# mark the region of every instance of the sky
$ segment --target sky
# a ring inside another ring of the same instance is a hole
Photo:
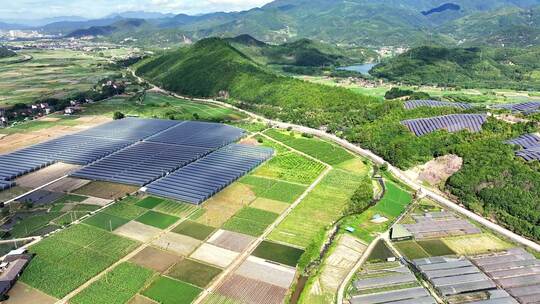
[[[132,11],[145,11],[152,12],[197,14],[220,11],[235,11],[248,9],[261,6],[272,1],[270,0],[17,0],[13,1],[1,0],[0,9],[0,19],[37,19],[61,16],[79,16],[89,18],[96,18],[105,16],[115,12]]]

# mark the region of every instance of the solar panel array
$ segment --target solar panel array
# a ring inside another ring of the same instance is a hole
[[[268,159],[273,155],[273,150],[269,148],[257,147],[238,144],[232,144],[177,170],[163,178],[149,184],[146,190],[149,193],[159,196],[183,201],[194,204],[199,204],[206,200],[218,192]]]
[[[463,130],[468,130],[472,132],[478,132],[482,130],[482,125],[487,121],[487,114],[450,114],[452,115],[447,115],[429,118],[424,118],[407,120],[400,122],[404,125],[417,136],[420,136],[434,132],[438,130],[446,130],[449,132],[457,132]]]
[[[244,135],[245,131],[241,129],[223,124],[199,122],[191,121],[187,121],[147,139],[147,141],[180,145],[196,146],[216,149],[232,143],[236,141]]]
[[[77,133],[77,135],[101,138],[120,139],[124,140],[139,141],[182,123],[181,121],[154,119],[128,118],[117,120]]]
[[[145,185],[209,153],[211,150],[207,148],[188,146],[183,146],[146,142],[140,142],[100,160],[71,174],[71,176],[87,179],[108,181],[141,186]]]
[[[540,136],[533,134],[526,134],[517,138],[506,141],[505,143],[510,144],[518,145],[524,149],[515,152],[516,156],[520,157],[527,161],[540,160]]]
[[[527,115],[530,114],[537,112],[540,110],[540,101],[530,101],[532,102],[528,102],[513,104],[509,104],[497,105],[493,106],[493,108],[498,109],[504,109],[512,111],[514,113],[519,113]]]
[[[533,255],[520,248],[514,248],[506,251],[492,254],[481,255],[472,259],[473,263],[475,264],[486,273],[500,286],[522,303],[536,303],[540,297],[540,260],[536,259]]]
[[[447,102],[432,100],[409,100],[411,101],[406,101],[404,105],[405,109],[411,110],[414,109],[421,107],[429,107],[433,108],[444,107],[452,107],[464,110],[472,108],[473,107],[469,104],[465,103],[451,102]]]
[[[517,138],[506,141],[507,144],[510,144],[519,145],[521,148],[526,149],[536,146],[540,145],[540,136],[536,134],[526,134]]]
[[[74,164],[85,165],[132,144],[132,141],[101,138],[95,138],[84,136],[72,135],[68,135],[42,143],[5,155],[0,155],[0,180],[10,180],[20,176],[42,168],[58,161]]]
[[[494,290],[498,287],[491,279],[467,259],[463,258],[437,257],[425,258],[413,260],[413,265],[422,273],[425,278],[429,280],[439,293],[444,296],[449,296],[492,289]]]
[[[1,181],[0,179],[0,190],[6,190],[10,188],[15,186],[15,183],[14,182],[6,181]]]

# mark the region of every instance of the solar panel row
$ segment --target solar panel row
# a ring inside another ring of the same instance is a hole
[[[0,155],[0,180],[10,180],[33,171],[40,169],[57,161],[81,165],[85,165],[132,144],[131,141],[100,138],[95,138],[84,136],[72,135],[68,135],[42,143],[5,155]]]
[[[520,146],[523,150],[516,151],[516,156],[520,157],[527,161],[540,160],[540,136],[536,134],[526,134],[517,138],[506,141],[507,144],[512,144]]]
[[[119,120],[116,120],[78,133],[77,135],[102,138],[119,139],[135,141],[139,141],[182,123],[181,121],[154,119],[128,118],[130,117]]]
[[[484,114],[452,114],[448,115],[435,117],[406,120],[400,123],[404,125],[417,136],[420,136],[434,132],[438,130],[446,130],[449,132],[457,132],[463,130],[468,130],[472,132],[478,132],[482,130],[482,126],[486,121],[488,117]]]
[[[411,101],[406,101],[404,104],[405,109],[411,110],[414,109],[421,107],[429,107],[433,108],[442,107],[452,107],[465,110],[465,109],[469,109],[473,107],[469,104],[465,103],[451,102],[447,102],[432,100],[409,100]]]
[[[215,149],[220,148],[236,141],[243,136],[245,131],[241,129],[223,124],[190,121],[186,121],[171,128],[165,131],[148,138],[147,141],[180,145],[198,146]]]
[[[0,179],[0,190],[6,190],[16,185],[15,184],[14,182],[6,181],[1,181]]]
[[[199,160],[179,169],[171,174],[148,185],[146,191],[155,195],[183,201],[195,204],[199,204],[206,200],[272,156],[273,150],[269,148],[256,147],[237,144],[232,144],[221,149]]]
[[[415,266],[431,283],[443,296],[450,296],[462,293],[473,292],[492,289],[496,289],[496,284],[485,274],[468,260],[464,258],[448,258],[444,259],[436,258],[425,258],[412,261]]]
[[[512,111],[514,113],[521,113],[526,115],[534,113],[539,111],[540,109],[540,101],[533,101],[529,102],[526,102],[514,104],[508,104],[496,105],[492,107],[495,109],[504,109]]]
[[[102,159],[71,174],[71,176],[93,180],[100,180],[142,186],[147,184],[209,153],[211,150],[207,148],[174,145],[146,142],[140,142]]]

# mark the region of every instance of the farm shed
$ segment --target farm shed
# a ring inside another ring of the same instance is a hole
[[[20,275],[28,264],[32,258],[32,254],[8,254],[4,259],[0,267],[0,295],[4,296],[11,288],[15,283]]]

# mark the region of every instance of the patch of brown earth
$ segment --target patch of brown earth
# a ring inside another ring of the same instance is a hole
[[[418,179],[431,185],[437,185],[443,183],[451,176],[455,173],[460,170],[463,164],[463,159],[456,155],[446,155],[430,161],[425,164],[418,167],[414,169],[418,174]]]

